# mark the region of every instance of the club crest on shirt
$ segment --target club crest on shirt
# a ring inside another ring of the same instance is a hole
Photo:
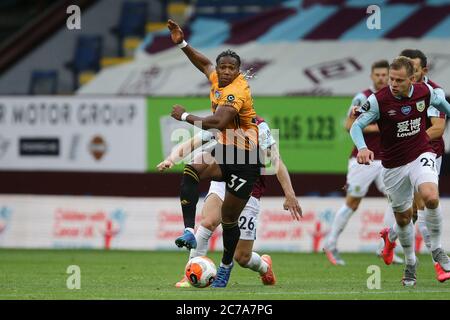
[[[220,91],[216,90],[214,94],[215,98],[218,99],[219,99],[221,95]]]
[[[426,106],[425,103],[425,102],[426,101],[422,100],[418,102],[417,101],[416,106],[417,110],[420,112],[424,111]]]
[[[404,115],[408,115],[411,111],[412,107],[411,109],[411,106],[403,106],[401,107],[401,111]]]

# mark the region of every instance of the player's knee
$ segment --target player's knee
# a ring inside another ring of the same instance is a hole
[[[234,260],[242,267],[248,266],[247,265],[251,258],[251,253],[239,251],[236,251],[234,256]]]
[[[361,200],[360,198],[356,198],[354,197],[348,196],[346,202],[347,207],[348,207],[354,211],[356,211],[358,208]]]
[[[401,227],[403,227],[407,225],[411,222],[411,216],[407,214],[404,214],[400,215],[396,215],[396,220],[397,224]]]
[[[439,199],[436,195],[435,197],[431,197],[426,200],[425,202],[425,206],[430,209],[436,209],[439,205]]]
[[[211,217],[204,217],[202,220],[201,225],[205,228],[209,229],[210,230],[215,230],[218,226],[220,223],[221,222],[214,219]]]
[[[427,192],[423,192],[422,195],[423,202],[426,208],[433,209],[437,208],[439,204],[439,198],[437,190],[427,190]]]

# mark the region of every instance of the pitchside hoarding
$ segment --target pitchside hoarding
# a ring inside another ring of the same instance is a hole
[[[290,172],[295,173],[345,173],[347,169],[347,164],[352,145],[350,137],[344,126],[351,99],[347,97],[312,97],[270,98],[256,97],[254,101],[255,111],[267,121],[272,130],[278,130],[280,153]],[[181,104],[191,113],[202,116],[211,115],[210,102],[207,98],[148,98],[149,109],[148,115],[148,171],[156,171],[156,165],[165,158],[176,144],[184,139],[177,129],[186,129],[187,133],[194,132],[193,126],[183,122],[176,121],[169,116],[174,104]],[[181,170],[182,166],[177,166],[173,170]]]
[[[195,131],[192,125],[172,119],[170,115],[173,104],[182,104],[191,112],[201,116],[211,115],[208,98],[146,98],[110,97],[51,97],[47,96],[25,97],[11,97],[5,96],[0,98],[0,170],[91,171],[132,172],[156,172],[155,167],[172,149],[178,143],[188,138]],[[274,131],[278,130],[281,155],[292,173],[345,173],[351,145],[350,137],[343,127],[350,98],[298,98],[257,98],[254,103],[258,114],[264,117]],[[177,166],[173,170],[180,170],[182,166]]]
[[[110,249],[167,250],[180,250],[175,245],[173,240],[183,232],[183,220],[178,198],[146,198],[35,196],[0,195],[0,247],[9,248],[77,248]],[[298,198],[303,210],[303,218],[299,221],[294,221],[289,212],[282,209],[283,199],[267,197],[261,199],[261,210],[256,224],[257,232],[255,250],[261,252],[268,250],[303,252],[320,252],[325,238],[329,231],[336,212],[343,203],[343,198],[314,198],[310,197]],[[384,198],[368,198],[363,201],[358,211],[350,220],[339,241],[339,249],[348,252],[375,252],[379,243],[379,231],[384,227],[383,220],[387,202]],[[222,250],[222,235],[220,227],[210,240],[210,250]],[[426,251],[421,236],[417,232],[416,245],[420,251]],[[444,220],[443,235],[450,234],[450,224]],[[450,237],[442,237],[444,248],[450,249]],[[445,199],[440,202],[444,209],[450,207],[450,200]],[[200,219],[200,212],[197,217],[197,227]],[[199,208],[203,204],[203,200],[199,200]]]
[[[87,98],[73,97],[40,96],[30,97],[15,97],[3,96],[0,100],[0,170],[91,171],[144,172],[146,168],[146,98],[108,97],[91,97]]]

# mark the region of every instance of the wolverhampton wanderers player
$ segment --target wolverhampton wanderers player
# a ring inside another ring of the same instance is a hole
[[[224,252],[216,280],[212,283],[212,287],[226,287],[233,265],[233,256],[240,237],[240,230],[238,224],[238,219],[250,196],[254,183],[260,175],[261,167],[258,154],[258,130],[255,112],[249,86],[245,78],[240,72],[240,57],[234,52],[230,50],[221,53],[217,58],[215,68],[210,60],[187,44],[182,30],[174,21],[169,20],[168,25],[171,35],[172,41],[180,47],[189,59],[211,82],[210,98],[213,115],[203,118],[187,113],[183,107],[179,105],[173,106],[172,117],[180,121],[185,121],[206,130],[216,129],[218,143],[214,151],[214,161],[204,161],[200,163],[192,163],[185,166],[181,186],[180,197],[185,227],[184,234],[175,241],[178,247],[196,248],[196,243],[193,231],[195,223],[196,206],[199,196],[198,185],[200,180],[207,179],[226,182],[226,192],[221,211],[222,220]]]

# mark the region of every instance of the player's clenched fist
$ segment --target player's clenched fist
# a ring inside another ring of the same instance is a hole
[[[360,109],[360,107],[358,106],[352,106],[351,111],[351,117],[353,118],[357,118],[361,114]]]
[[[359,150],[357,156],[357,161],[359,164],[363,164],[367,165],[371,164],[369,163],[374,160],[374,153],[370,150],[366,148],[362,148],[364,149]]]
[[[185,110],[181,105],[174,105],[172,110],[171,115],[174,119],[181,121],[181,117]]]
[[[172,20],[169,19],[167,25],[168,29],[170,30],[171,36],[172,41],[176,44],[177,44],[181,43],[184,39],[184,35],[182,30],[178,24]]]

